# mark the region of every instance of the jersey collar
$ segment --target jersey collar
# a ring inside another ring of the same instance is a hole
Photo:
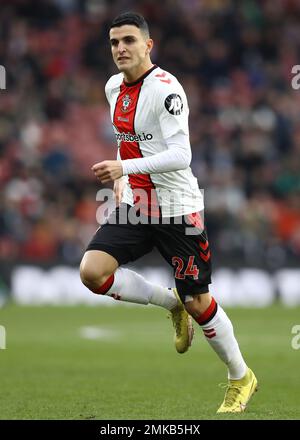
[[[130,87],[136,85],[145,79],[152,71],[158,67],[157,65],[153,65],[149,70],[145,72],[142,76],[135,81],[130,83],[124,81],[123,79],[123,83],[124,83],[126,87]]]

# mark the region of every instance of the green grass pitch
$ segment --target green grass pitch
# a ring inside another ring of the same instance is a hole
[[[198,327],[190,351],[181,355],[176,353],[173,344],[173,328],[163,309],[152,307],[90,307],[86,306],[66,307],[21,307],[9,305],[0,310],[0,324],[5,326],[7,334],[7,350],[0,350],[0,419],[96,419],[100,420],[163,419],[195,420],[210,419],[300,419],[300,350],[293,349],[291,345],[293,325],[300,324],[300,309],[276,306],[262,309],[228,309],[227,312],[234,324],[235,332],[246,360],[256,373],[259,383],[259,392],[255,394],[246,412],[240,415],[216,415],[216,411],[223,398],[224,390],[217,384],[226,382],[226,370],[206,341]],[[81,336],[82,327],[92,327],[103,336],[99,339],[86,339]]]

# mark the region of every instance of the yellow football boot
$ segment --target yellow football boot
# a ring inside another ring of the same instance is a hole
[[[218,413],[235,413],[244,412],[248,403],[250,399],[254,393],[258,388],[258,383],[256,378],[254,374],[249,367],[246,374],[242,379],[238,380],[229,380],[226,391],[223,403],[222,403],[217,412]]]
[[[183,305],[176,289],[174,287],[173,291],[178,301],[178,305],[170,311],[170,316],[172,319],[173,325],[175,329],[174,339],[175,347],[178,353],[182,353],[186,352],[191,345],[194,334],[194,331],[192,323],[192,317],[188,314]]]

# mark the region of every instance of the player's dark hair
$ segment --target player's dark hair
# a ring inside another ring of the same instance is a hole
[[[127,12],[121,14],[114,18],[114,19],[111,24],[110,29],[115,27],[119,27],[125,25],[133,25],[137,27],[149,38],[149,28],[147,23],[143,16],[141,14],[132,12]]]

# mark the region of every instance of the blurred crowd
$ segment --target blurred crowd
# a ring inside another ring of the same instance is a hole
[[[60,260],[72,264],[79,262],[85,247],[96,228],[97,191],[100,187],[90,169],[95,162],[117,157],[104,90],[107,79],[117,71],[111,59],[108,37],[109,22],[117,15],[128,10],[138,11],[146,17],[155,43],[151,61],[176,75],[185,88],[190,108],[190,130],[193,155],[192,169],[205,193],[207,228],[216,261],[235,261],[273,268],[300,260],[300,91],[292,88],[292,66],[300,64],[300,2],[296,0],[190,0],[140,1],[76,0],[1,0],[0,19],[0,64],[6,67],[6,90],[0,90],[0,260],[45,262]]]

